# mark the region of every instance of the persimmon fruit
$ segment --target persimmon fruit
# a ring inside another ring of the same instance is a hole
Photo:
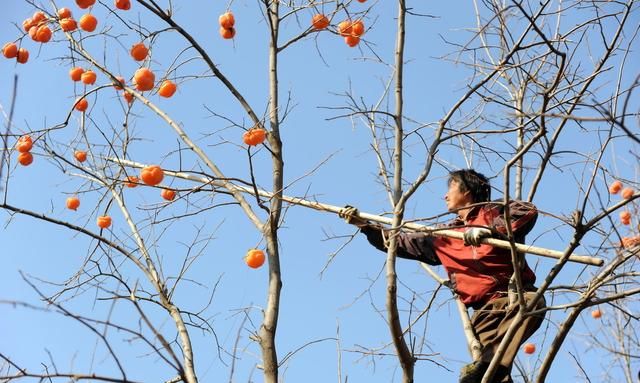
[[[159,88],[158,93],[161,97],[169,98],[173,96],[177,89],[177,87],[175,83],[169,80],[165,80],[161,85]]]
[[[82,77],[81,77],[84,72],[84,69],[80,67],[74,67],[69,71],[69,75],[71,79],[71,80],[76,82],[81,80]]]
[[[69,196],[66,200],[66,206],[68,209],[76,211],[77,209],[80,205],[80,201],[78,197],[74,196],[70,197]]]
[[[5,58],[9,58],[9,59],[17,57],[18,53],[18,48],[16,44],[12,42],[8,42],[3,46],[2,51],[3,54]]]
[[[23,64],[28,62],[29,57],[29,53],[27,49],[23,48],[19,48],[16,58],[17,62]]]
[[[326,15],[322,14],[315,14],[312,18],[312,27],[316,30],[321,30],[326,29],[329,25],[329,20]]]
[[[134,175],[129,175],[131,176],[127,176],[125,184],[128,188],[133,188],[137,187],[139,183],[139,179],[138,177]]]
[[[94,32],[97,27],[98,21],[96,17],[89,13],[84,15],[79,19],[79,25],[81,29],[87,32]]]
[[[130,51],[131,56],[137,61],[143,61],[147,56],[149,51],[147,47],[141,42],[133,45]]]
[[[609,186],[609,190],[610,194],[618,194],[621,190],[623,186],[622,182],[618,180],[616,180]]]
[[[40,11],[36,11],[33,15],[31,19],[34,25],[40,24],[41,23],[47,19],[47,17],[44,12]]]
[[[33,161],[33,155],[29,152],[22,152],[24,153],[20,153],[17,158],[18,162],[23,166],[27,166],[31,164]]]
[[[528,354],[532,354],[535,352],[536,348],[535,344],[531,343],[526,343],[525,345],[524,343],[523,349],[524,353]]]
[[[134,95],[130,92],[126,91],[123,92],[123,97],[129,105],[130,104],[132,103],[134,99]]]
[[[28,18],[23,21],[22,25],[25,32],[28,32],[35,24],[31,18]]]
[[[116,76],[116,80],[114,83],[114,88],[117,90],[123,90],[123,85],[126,85],[126,80],[121,76]]]
[[[57,14],[58,18],[62,20],[62,19],[71,18],[72,16],[72,11],[68,8],[64,7],[57,10]]]
[[[354,47],[358,45],[360,41],[360,37],[351,35],[347,36],[345,36],[345,43],[350,47]]]
[[[95,72],[91,70],[85,70],[81,75],[81,80],[84,84],[88,85],[92,85],[96,82],[97,76]]]
[[[98,217],[96,222],[98,227],[105,229],[111,226],[112,222],[112,220],[110,216],[106,215],[104,216],[100,216]]]
[[[163,188],[161,192],[161,197],[166,200],[169,201],[170,201],[174,200],[176,196],[176,192],[174,191],[175,190]]]
[[[249,250],[244,258],[247,265],[252,268],[258,268],[264,264],[265,259],[265,255],[263,251],[258,249],[252,249],[250,250]]]
[[[236,33],[235,28],[231,27],[232,28],[228,28],[220,27],[220,28],[219,32],[222,38],[227,39],[232,39],[234,38]]]
[[[61,28],[64,32],[71,32],[77,29],[77,22],[72,18],[65,18],[60,20],[60,24]]]
[[[130,10],[131,6],[131,4],[130,0],[115,0],[115,6],[117,9],[124,10]]]
[[[229,11],[224,13],[219,16],[219,24],[222,28],[229,29],[233,28],[235,24],[235,18],[232,12],[230,11]]]
[[[352,34],[352,24],[353,24],[351,20],[344,20],[338,24],[337,29],[339,34],[344,37],[349,36]]]
[[[29,135],[22,135],[18,140],[15,147],[18,152],[23,153],[28,152],[32,149],[33,145],[33,141]]]
[[[37,28],[35,35],[34,40],[42,43],[46,43],[49,42],[52,36],[52,32],[50,28],[46,25],[42,25],[38,27]]]
[[[134,77],[135,84],[137,89],[141,91],[147,91],[153,89],[155,81],[155,76],[153,72],[147,68],[142,67],[135,72]]]
[[[84,9],[88,8],[93,5],[94,5],[96,0],[76,0],[76,4],[77,4],[79,8]]]
[[[602,313],[600,309],[595,309],[591,312],[591,316],[595,319],[600,319],[602,315]]]
[[[161,183],[164,177],[164,172],[159,165],[152,165],[144,167],[141,171],[140,178],[144,183],[151,186],[155,186]]]
[[[627,187],[622,189],[621,195],[623,199],[630,199],[634,194],[634,189],[630,188],[631,187]]]
[[[87,99],[83,97],[80,99],[76,101],[75,108],[76,110],[82,112],[86,111],[89,105],[87,100],[85,100]]]
[[[352,23],[351,34],[358,37],[362,36],[365,32],[365,26],[362,20],[356,20],[356,21]]]
[[[267,131],[262,128],[252,128],[243,134],[243,142],[250,146],[255,146],[261,144],[266,138]]]
[[[76,150],[74,154],[74,158],[79,162],[81,163],[87,160],[87,155],[86,151],[78,150]]]

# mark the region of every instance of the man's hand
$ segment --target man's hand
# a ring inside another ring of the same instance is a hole
[[[463,236],[464,244],[467,246],[471,245],[472,246],[480,246],[480,240],[487,237],[491,236],[492,232],[486,228],[474,227],[466,230]]]
[[[347,204],[344,208],[339,211],[338,216],[343,219],[348,223],[360,227],[366,225],[367,221],[363,219],[358,216],[359,214],[358,209]]]

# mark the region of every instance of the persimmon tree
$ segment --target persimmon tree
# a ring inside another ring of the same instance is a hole
[[[384,271],[355,288],[368,292],[375,313],[356,321],[374,321],[377,311],[389,333],[378,342],[357,340],[347,346],[340,325],[335,335],[307,330],[309,339],[292,341],[293,320],[306,302],[282,302],[283,280],[300,271],[282,267],[295,256],[286,250],[296,235],[307,239],[318,214],[304,206],[335,212],[335,208],[316,203],[316,192],[325,188],[342,192],[332,202],[357,204],[362,210],[389,211],[391,232],[407,229],[421,214],[430,226],[446,219],[442,206],[424,201],[423,189],[440,195],[443,176],[451,169],[473,167],[490,176],[500,202],[523,199],[536,203],[543,216],[528,243],[561,250],[557,260],[535,260],[540,295],[548,296],[547,320],[533,341],[535,361],[515,365],[525,381],[544,381],[570,341],[579,319],[619,332],[615,346],[594,337],[589,342],[631,381],[637,366],[635,332],[626,323],[637,319],[637,274],[633,270],[638,254],[636,221],[637,103],[632,95],[639,82],[632,55],[637,39],[637,3],[628,2],[474,2],[467,5],[466,34],[441,32],[441,57],[428,59],[421,32],[439,22],[434,6],[422,2],[328,1],[268,1],[196,6],[188,15],[176,1],[109,1],[23,2],[26,21],[18,21],[2,53],[20,72],[14,97],[6,103],[2,205],[12,227],[29,218],[64,237],[73,234],[75,251],[86,252],[74,267],[43,277],[24,274],[24,283],[46,306],[10,297],[2,302],[32,311],[49,310],[88,330],[96,340],[92,358],[108,362],[83,364],[67,372],[57,367],[64,355],[53,354],[49,361],[32,367],[2,348],[2,379],[67,379],[105,381],[148,381],[149,365],[141,370],[131,360],[131,353],[161,367],[153,374],[167,381],[251,380],[256,368],[267,383],[280,380],[289,362],[321,342],[336,342],[338,381],[354,379],[341,362],[343,353],[360,355],[377,364],[400,367],[403,383],[417,380],[416,370],[452,374],[467,357],[461,350],[475,347],[472,331],[452,352],[429,338],[447,320],[451,294],[438,294],[449,285],[435,270],[426,269],[436,282],[404,276],[396,257],[395,235],[390,236],[386,258],[365,255]],[[68,86],[50,99],[59,114],[16,118],[11,110],[34,91],[22,79],[49,76],[29,69],[36,61],[62,66]],[[229,257],[263,275],[261,303],[238,305],[224,289]],[[330,153],[346,147],[338,171],[377,175],[369,178],[333,174],[324,187],[317,185],[323,167],[331,168],[331,157],[303,171],[312,148]],[[336,46],[360,59],[363,78],[346,85],[332,68]],[[316,102],[320,79],[314,72],[295,77],[288,73],[311,65],[312,60],[328,67],[333,97]],[[323,126],[348,120],[362,141],[351,144],[322,138]],[[28,177],[45,173],[56,189],[36,190],[43,202],[28,204],[20,196]],[[431,60],[458,79],[450,98],[439,89],[414,84],[438,82],[438,72],[418,69]],[[345,245],[342,234],[329,236],[342,242],[325,267],[333,272],[356,244]],[[519,311],[513,329],[532,309],[524,304],[519,274],[513,274],[513,286]],[[388,206],[358,204],[369,189],[385,192]],[[605,262],[600,268],[569,262],[572,253],[588,254]],[[313,180],[301,199],[286,196],[301,179]],[[308,112],[304,119],[295,117],[297,103],[307,112],[321,106],[327,115]],[[629,189],[621,199],[612,185],[615,179]],[[296,227],[295,235],[282,240],[287,221]],[[512,243],[512,262],[517,265],[524,255]],[[260,351],[253,364],[240,362],[253,353],[254,343]],[[289,209],[305,216],[298,224],[286,216]],[[355,167],[363,150],[369,165]],[[622,150],[634,158],[622,167]],[[463,327],[469,313],[459,304]],[[483,381],[489,382],[496,366],[492,364]],[[588,370],[578,356],[578,371]],[[377,309],[383,295],[385,308]]]

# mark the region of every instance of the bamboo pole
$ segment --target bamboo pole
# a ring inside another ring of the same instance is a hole
[[[269,199],[273,198],[273,194],[263,190],[250,187],[237,185],[230,182],[221,182],[210,178],[189,173],[164,170],[165,175],[224,188],[232,192],[240,192],[255,195],[257,190],[258,195]],[[345,207],[327,204],[284,195],[280,198],[286,202],[320,211],[338,213]],[[458,239],[463,239],[463,232],[447,229],[440,229],[411,222],[403,222],[403,227],[414,231],[429,232],[435,236],[441,236]],[[556,259],[560,259],[564,256],[564,252],[529,245],[516,243],[515,247],[518,252],[526,253]],[[568,261],[595,266],[603,266],[603,259],[581,255],[572,254],[568,256]],[[393,219],[363,212],[359,212],[358,217],[374,222],[391,225]],[[482,238],[481,243],[504,249],[511,249],[510,242],[494,238]],[[109,161],[135,168],[142,168],[148,165],[128,160],[115,158],[105,158]]]

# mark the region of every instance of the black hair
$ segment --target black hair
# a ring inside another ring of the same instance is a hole
[[[458,183],[461,192],[470,192],[474,203],[486,202],[490,201],[491,195],[491,189],[490,182],[486,176],[472,169],[464,169],[450,172],[448,183],[450,184],[454,181]]]

